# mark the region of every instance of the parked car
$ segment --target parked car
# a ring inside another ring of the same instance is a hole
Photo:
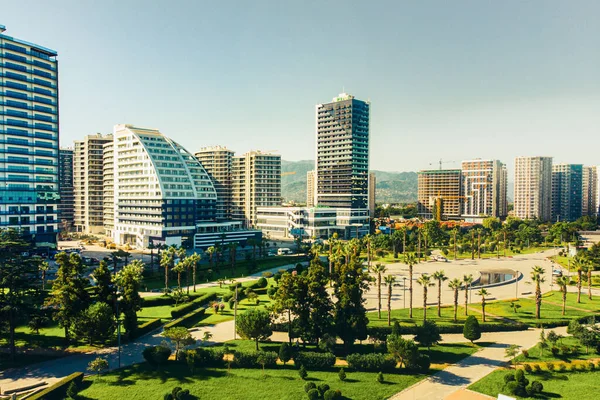
[[[562,271],[559,269],[555,269],[554,271],[553,269],[552,275],[554,276],[558,276],[558,277],[562,276]]]
[[[279,248],[277,251],[277,255],[285,255],[292,254],[292,250],[288,248]]]

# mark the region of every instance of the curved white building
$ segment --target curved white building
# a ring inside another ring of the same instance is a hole
[[[208,175],[198,160],[181,146],[156,130],[136,127],[131,125],[115,125],[114,130],[114,227],[112,235],[114,240],[118,245],[128,243],[138,248],[146,248],[150,242],[179,245],[183,243],[193,244],[197,221],[215,221],[217,194]]]

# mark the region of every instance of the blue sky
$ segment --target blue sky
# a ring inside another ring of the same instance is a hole
[[[89,133],[112,131],[113,124],[124,123],[157,128],[192,151],[206,145],[223,144],[240,153],[253,149],[276,150],[287,160],[314,159],[315,104],[332,100],[343,89],[359,98],[371,100],[371,169],[398,171],[424,169],[441,158],[451,161],[474,158],[499,158],[511,168],[516,155],[551,155],[558,162],[600,164],[597,150],[600,119],[600,1],[482,1],[184,1],[21,1],[2,2],[0,24],[7,26],[7,34],[58,50],[60,63],[61,145],[67,145]]]

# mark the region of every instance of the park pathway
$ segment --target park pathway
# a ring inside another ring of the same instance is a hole
[[[460,390],[464,390],[469,385],[484,377],[509,360],[504,353],[506,348],[512,344],[516,344],[527,350],[539,341],[540,329],[530,329],[526,331],[483,333],[480,342],[494,342],[493,344],[464,359],[458,363],[450,366],[443,370],[392,396],[389,400],[408,400],[423,399],[434,400],[450,398],[458,398],[453,395]],[[444,343],[464,339],[463,335],[455,334],[442,335]],[[553,330],[558,333],[563,335],[567,332],[565,327],[560,327]]]

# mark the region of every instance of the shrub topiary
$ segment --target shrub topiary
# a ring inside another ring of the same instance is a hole
[[[541,372],[541,368],[539,364],[534,364],[533,367],[533,371],[534,373],[538,373]]]
[[[324,400],[339,400],[342,398],[342,394],[340,390],[335,390],[331,389],[327,391],[326,391],[324,395],[323,396]]]
[[[260,277],[257,283],[257,287],[259,288],[263,288],[267,287],[268,283],[267,279],[264,277]]]
[[[428,372],[429,369],[431,364],[430,359],[427,355],[420,355],[417,361],[417,365],[418,365],[420,371],[424,373]]]
[[[379,372],[377,375],[377,379],[376,377],[377,382],[382,383],[385,381],[384,377],[382,372]]]
[[[330,388],[331,387],[327,384],[319,384],[317,388],[320,393],[321,396],[323,396],[325,392],[327,392]]]
[[[302,351],[294,355],[294,360],[295,364],[303,365],[308,368],[312,370],[327,369],[331,367],[335,364],[336,359],[335,355],[331,353],[327,353],[307,352]]]
[[[547,370],[551,372],[553,371],[555,367],[554,363],[550,362],[548,362],[545,364],[547,369],[549,369]]]
[[[75,381],[72,381],[67,388],[66,393],[66,394],[69,399],[75,399],[77,398],[77,394],[79,391],[79,389]]]
[[[522,353],[525,358],[529,358],[529,355],[528,350],[522,350]]]
[[[338,374],[338,378],[339,376],[340,381],[345,381],[346,379],[346,374],[344,369],[343,367],[339,370]]]
[[[504,376],[504,380],[505,384],[516,380],[515,379],[514,373],[510,372]]]
[[[531,373],[532,371],[532,367],[528,364],[524,364],[523,367],[524,371],[528,373]]]
[[[293,354],[293,350],[289,345],[287,342],[283,342],[280,346],[279,353],[278,355],[280,360],[282,361],[284,365],[291,359]]]
[[[465,338],[471,341],[471,343],[481,338],[481,329],[479,323],[475,317],[471,315],[467,317],[463,329],[463,334]]]
[[[302,380],[304,380],[308,377],[308,373],[306,369],[302,364],[298,372],[299,376]]]
[[[318,390],[316,389],[311,389],[307,394],[309,400],[319,400],[320,398],[320,394]]]
[[[349,354],[346,359],[350,368],[359,371],[370,371],[374,372],[379,371],[390,371],[396,368],[396,361],[388,355],[378,354]]]
[[[566,365],[563,363],[562,363],[558,365],[557,370],[559,372],[565,372],[567,369]]]
[[[541,382],[537,381],[533,381],[531,384],[531,392],[534,394],[541,393],[543,390],[543,385]]]
[[[316,389],[316,384],[313,382],[308,382],[304,385],[304,389],[307,394],[311,389]]]

